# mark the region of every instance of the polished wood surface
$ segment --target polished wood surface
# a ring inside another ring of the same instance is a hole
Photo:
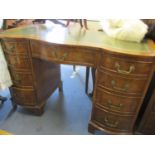
[[[32,58],[27,60],[26,58],[20,57],[16,62],[20,62],[22,68],[26,64],[33,64],[34,60],[40,60],[52,63],[78,65],[82,65],[96,68],[96,76],[93,100],[93,106],[91,115],[91,119],[89,123],[88,130],[93,133],[96,129],[98,130],[105,131],[112,134],[132,134],[138,114],[143,102],[144,97],[146,93],[154,71],[155,61],[155,48],[153,42],[149,40],[146,40],[141,43],[127,42],[113,39],[98,31],[101,28],[99,22],[88,21],[89,30],[82,29],[78,24],[73,23],[67,28],[53,24],[54,25],[34,25],[26,26],[6,31],[0,34],[0,37],[4,43],[8,40],[16,40],[19,42],[18,46],[20,46],[20,40],[29,43],[27,47]],[[33,101],[33,88],[29,88],[27,92],[21,91],[20,96],[22,99],[23,94],[31,95],[29,99]],[[9,64],[13,65],[18,68],[19,67],[14,61],[13,56],[7,56],[7,52],[6,55]],[[5,49],[12,51],[14,47],[6,45]],[[37,72],[33,71],[33,75],[37,81]],[[37,93],[39,98],[41,94]],[[18,92],[17,88],[14,92]],[[20,51],[22,53],[24,49]],[[42,73],[43,76],[46,73]],[[30,101],[29,103],[34,103]],[[26,68],[27,72],[28,68]]]
[[[89,30],[81,29],[80,25],[75,23],[71,24],[68,28],[65,28],[59,25],[59,26],[55,24],[51,25],[43,25],[45,24],[34,25],[22,26],[18,28],[14,28],[0,33],[0,37],[7,38],[7,37],[12,38],[25,38],[29,39],[40,40],[45,42],[49,42],[49,43],[68,46],[72,45],[73,46],[84,46],[84,47],[88,46],[88,47],[104,49],[109,50],[112,52],[119,53],[124,53],[130,55],[136,55],[149,57],[150,55],[151,57],[155,55],[154,48],[154,44],[152,44],[152,41],[144,41],[142,44],[130,42],[118,40],[109,37],[103,32],[98,31],[101,27],[99,23],[100,22],[88,22],[88,26],[91,28]]]

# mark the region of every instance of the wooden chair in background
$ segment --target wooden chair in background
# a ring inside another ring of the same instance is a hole
[[[83,28],[88,29],[87,22],[87,20],[85,19],[68,19],[67,22],[66,26],[70,26],[69,25],[71,21],[74,22],[79,22],[79,23],[82,29]]]

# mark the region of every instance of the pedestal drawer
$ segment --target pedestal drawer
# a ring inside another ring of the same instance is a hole
[[[17,41],[19,42],[15,41],[3,41],[3,48],[4,52],[11,54],[21,54],[27,56],[28,56],[28,41]]]
[[[138,109],[137,109],[141,98],[135,97],[131,97],[125,96],[118,94],[109,92],[101,88],[97,88],[96,94],[95,97],[95,104],[96,104],[104,108],[105,109],[115,112],[127,114],[134,114],[136,113]]]
[[[19,87],[32,87],[33,89],[33,81],[32,74],[28,72],[21,72],[15,71],[10,69],[11,77],[12,77],[13,85]]]
[[[12,68],[14,68],[18,70],[19,69],[24,70],[28,70],[29,71],[31,67],[31,64],[29,59],[20,55],[17,56],[11,55],[6,54],[7,61],[8,65]]]
[[[29,104],[29,106],[33,105],[31,106],[35,105],[36,101],[36,97],[33,89],[21,89],[14,87],[12,87],[11,90],[12,95],[13,99],[14,102],[20,105],[24,105],[28,106]]]
[[[147,59],[145,63],[145,61],[136,61],[134,57],[134,59],[132,58],[127,58],[129,59],[123,58],[118,58],[111,55],[105,54],[102,59],[101,64],[101,69],[102,67],[121,74],[130,75],[148,75],[150,71],[150,69],[152,65],[152,63],[147,61]]]
[[[122,76],[118,74],[111,73],[109,72],[99,71],[98,74],[98,85],[106,88],[112,91],[120,92],[123,93],[127,93],[132,95],[133,94],[141,95],[143,92],[145,88],[147,82],[146,78],[130,78],[123,76]]]
[[[93,111],[92,120],[94,121],[101,126],[108,129],[108,130],[119,131],[117,130],[122,131],[126,131],[131,132],[133,127],[133,122],[134,124],[133,120],[134,116],[129,116],[117,115],[114,113],[109,112],[104,110],[97,107],[94,107]]]

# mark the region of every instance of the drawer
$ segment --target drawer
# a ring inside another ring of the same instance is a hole
[[[18,72],[10,70],[11,75],[13,83],[14,86],[21,87],[33,87],[33,83],[32,74],[28,72]]]
[[[136,61],[131,58],[129,61],[129,59],[113,57],[112,55],[107,55],[105,54],[102,59],[101,62],[101,68],[103,67],[104,69],[111,70],[111,71],[126,75],[148,75],[150,72],[152,65],[152,63],[141,61]]]
[[[99,71],[98,72],[98,85],[104,88],[107,88],[109,90],[122,93],[134,94],[141,95],[145,89],[147,81],[147,79],[140,77],[142,78],[129,78],[122,76],[118,74],[114,74],[109,72]]]
[[[94,65],[96,61],[95,57],[96,57],[97,52],[94,51],[89,48],[78,47],[70,46],[59,45],[43,43],[43,42],[32,41],[31,44],[31,48],[33,52],[32,53],[33,57],[40,58],[42,58],[46,60],[50,60],[62,63],[73,64],[78,64],[83,65],[94,66]]]
[[[3,50],[7,53],[12,54],[10,55],[21,54],[27,56],[28,56],[28,42],[26,41],[16,41],[18,42],[14,41],[3,41]]]
[[[30,89],[22,89],[14,87],[12,87],[11,90],[12,95],[13,99],[14,102],[20,105],[31,106],[35,105],[36,101],[36,99],[35,95],[34,90]]]
[[[113,113],[110,113],[104,110],[97,107],[94,107],[93,112],[92,120],[96,122],[98,124],[109,130],[113,130],[114,132],[114,130],[127,131],[131,131],[133,127],[133,124],[134,116],[125,116],[117,115]]]
[[[31,68],[31,65],[29,59],[20,55],[17,56],[5,54],[6,56],[7,62],[9,66],[10,67],[18,70],[19,69],[24,70],[28,70],[28,72]]]
[[[137,112],[139,103],[141,99],[142,98],[131,97],[120,95],[119,95],[112,93],[100,88],[98,88],[96,92],[95,99],[95,104],[97,104],[97,105],[102,107],[107,110],[120,113],[127,114],[135,114]]]

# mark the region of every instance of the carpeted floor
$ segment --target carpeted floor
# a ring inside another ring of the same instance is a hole
[[[12,110],[11,101],[7,100],[4,105],[0,107],[0,129],[8,131],[13,134],[22,135],[60,135],[88,135],[90,134],[87,129],[92,107],[92,99],[88,97],[85,93],[85,67],[78,67],[76,73],[73,73],[73,66],[65,65],[61,65],[63,85],[63,95],[57,90],[52,94],[48,100],[46,105],[44,114],[41,116],[35,116],[27,111],[20,107],[14,112]],[[1,95],[9,97],[9,91],[5,90],[0,92]],[[92,86],[92,82],[90,78],[89,88],[90,86],[90,93]],[[96,134],[101,134],[97,132]]]

